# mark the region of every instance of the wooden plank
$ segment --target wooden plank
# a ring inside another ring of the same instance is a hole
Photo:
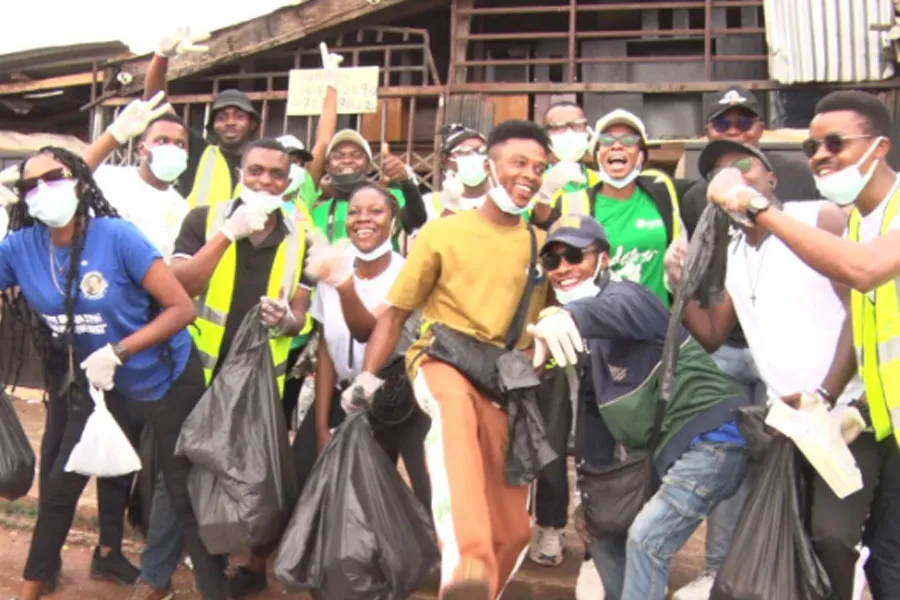
[[[387,88],[379,88],[378,93],[379,98],[400,98],[416,96],[421,97],[439,97],[445,89],[445,86],[395,86]],[[193,104],[212,103],[215,94],[196,94],[176,95],[168,97],[169,104]],[[288,96],[287,90],[276,90],[269,92],[248,92],[247,94],[250,99],[257,102],[277,100],[286,100]],[[118,106],[125,105],[132,101],[134,97],[114,97],[103,101],[103,106]]]
[[[529,120],[529,95],[517,95],[515,96],[488,96],[487,98],[494,106],[494,113],[493,124],[496,125],[504,121],[512,119],[516,119]]]
[[[0,84],[0,95],[21,94],[76,86],[89,85],[93,82],[93,72],[86,72],[75,74],[55,77],[24,82],[17,82]],[[103,73],[99,72],[97,76],[98,83],[103,81]]]
[[[448,0],[381,0],[375,3],[364,0],[309,0],[297,6],[289,6],[252,20],[216,31],[206,43],[210,52],[181,57],[171,61],[168,72],[168,80],[176,80],[197,73],[316,34],[409,2],[410,9],[423,12],[433,6],[445,4]],[[133,76],[133,83],[122,88],[122,95],[136,94],[141,91],[151,56],[147,55],[122,64],[122,69]]]

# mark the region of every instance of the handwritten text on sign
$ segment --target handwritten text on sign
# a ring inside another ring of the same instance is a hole
[[[339,72],[338,95],[338,114],[377,113],[377,96],[379,77],[379,66],[341,68]],[[293,69],[289,73],[287,111],[288,115],[295,116],[320,115],[325,94],[324,69]]]

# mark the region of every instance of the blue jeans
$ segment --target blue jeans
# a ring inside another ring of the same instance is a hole
[[[184,540],[170,503],[168,495],[161,477],[157,479],[157,485],[155,489],[145,547],[141,556],[141,580],[157,589],[164,589],[168,587],[171,578],[178,565],[182,555],[184,544]]]
[[[643,508],[629,530],[627,537],[596,540],[591,543],[590,552],[604,585],[607,600],[664,600],[672,558],[717,504],[733,495],[743,482],[748,460],[743,447],[732,444],[716,442],[702,442],[692,446],[673,464],[663,479],[661,487]]]
[[[714,574],[721,568],[729,549],[731,540],[739,518],[753,485],[753,481],[748,477],[734,495],[721,503],[712,511],[707,521],[706,543],[705,548],[706,557],[705,572]],[[753,401],[757,405],[764,405],[766,400],[765,386],[761,379],[749,348],[744,348],[722,345],[711,357],[720,369],[734,380]]]

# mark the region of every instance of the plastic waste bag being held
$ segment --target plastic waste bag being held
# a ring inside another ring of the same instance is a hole
[[[212,554],[227,554],[270,542],[279,536],[299,493],[269,342],[269,334],[260,321],[257,307],[244,317],[224,362],[212,383],[184,423],[176,447],[176,454],[185,456],[193,465],[188,477],[188,490],[197,520],[200,538]]]
[[[437,566],[440,557],[436,543],[436,537],[427,512],[401,478],[397,470],[374,439],[368,417],[365,413],[356,413],[348,417],[321,454],[297,504],[275,559],[275,575],[289,592],[308,590],[316,600],[392,600],[406,598],[421,585]]]
[[[797,467],[797,451],[791,440],[780,436],[769,445],[758,482],[747,501],[740,518],[724,563],[717,576],[710,600],[825,600],[831,597],[831,587],[827,575],[815,554],[810,540],[804,528],[804,518],[799,490],[801,483]]]
[[[0,389],[0,497],[10,500],[14,500],[27,494],[33,482],[35,471],[35,454],[19,419],[13,407],[10,399],[4,391]]]
[[[141,470],[141,461],[133,446],[106,406],[104,392],[90,385],[88,387],[94,406],[94,410],[87,419],[80,440],[72,450],[65,466],[65,471],[72,472],[87,476],[106,477],[117,477]]]

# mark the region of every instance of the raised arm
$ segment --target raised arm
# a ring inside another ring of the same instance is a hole
[[[334,135],[337,127],[337,112],[338,94],[337,89],[339,81],[339,66],[344,59],[341,55],[329,52],[323,41],[320,45],[325,73],[326,89],[322,110],[317,125],[315,141],[312,150],[313,159],[307,166],[307,171],[314,182],[318,186],[324,172],[327,147]]]

